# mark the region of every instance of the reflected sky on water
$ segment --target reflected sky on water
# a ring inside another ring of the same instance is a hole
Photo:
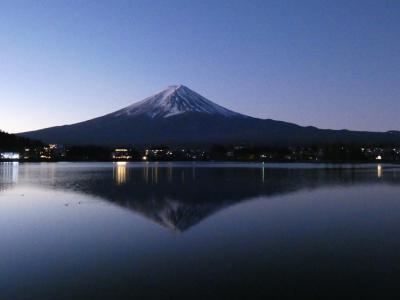
[[[263,296],[308,294],[325,295],[328,290],[338,295],[348,287],[354,293],[378,294],[387,292],[396,286],[400,256],[400,204],[398,196],[400,191],[399,166],[381,164],[359,165],[257,164],[203,163],[122,163],[44,163],[33,164],[1,163],[0,169],[0,299],[62,298],[67,299],[109,299],[113,297],[205,297],[218,298],[233,293],[245,295],[255,291]]]

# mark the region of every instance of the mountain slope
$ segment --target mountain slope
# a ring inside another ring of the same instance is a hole
[[[54,127],[30,132],[22,133],[22,136],[38,139],[47,142],[65,144],[129,145],[143,146],[153,144],[165,144],[173,146],[184,146],[188,145],[203,146],[219,143],[232,143],[284,145],[290,145],[340,142],[347,143],[400,143],[400,132],[393,131],[385,133],[349,131],[345,130],[323,130],[312,127],[303,127],[290,123],[272,120],[268,119],[264,120],[247,116],[234,112],[216,104],[184,86],[171,86],[171,87],[144,100],[120,110],[104,116],[83,122],[70,125]]]

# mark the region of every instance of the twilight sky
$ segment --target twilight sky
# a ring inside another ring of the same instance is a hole
[[[172,84],[184,84],[213,101],[230,109],[256,117],[270,118],[323,128],[368,130],[381,131],[400,128],[400,1],[394,0],[269,1],[195,0],[112,1],[2,0],[0,6],[0,129],[17,132],[82,121],[111,112],[140,100]]]

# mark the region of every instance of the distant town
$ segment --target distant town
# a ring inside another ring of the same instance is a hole
[[[400,162],[400,146],[396,147],[392,146],[367,146],[345,145],[303,146],[281,147],[253,147],[242,145],[233,145],[229,146],[219,145],[215,145],[207,150],[195,148],[188,148],[172,149],[164,145],[152,146],[145,149],[136,149],[133,147],[120,147],[116,148],[93,146],[68,146],[53,144],[28,146],[19,151],[14,151],[0,150],[0,161],[20,161],[35,162],[58,161],[214,161],[221,161],[288,162],[372,162],[376,161],[385,162]]]
[[[339,144],[284,146],[267,146],[239,144],[229,145],[217,144],[206,147],[170,147],[166,145],[150,145],[146,147],[123,146],[115,147],[108,146],[47,144],[0,131],[0,161],[39,162],[74,161],[237,161],[260,162],[313,162],[317,163],[330,162],[385,162],[400,163],[400,146],[391,144],[375,145]]]

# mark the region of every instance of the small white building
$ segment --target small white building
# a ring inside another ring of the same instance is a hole
[[[20,154],[16,152],[0,152],[0,159],[5,160],[19,160],[20,158]]]

